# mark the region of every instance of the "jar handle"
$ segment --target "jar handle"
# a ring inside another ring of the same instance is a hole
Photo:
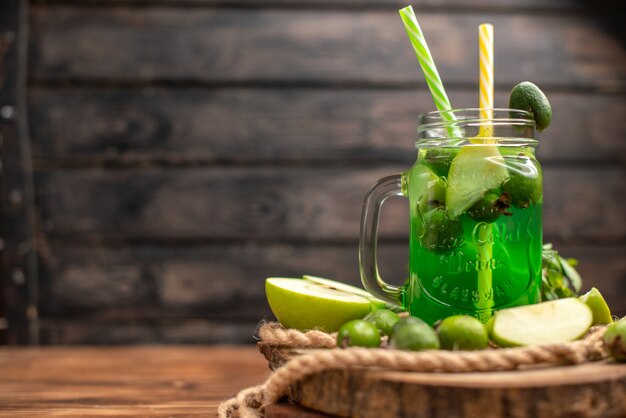
[[[391,285],[383,281],[379,274],[377,260],[377,239],[380,209],[387,198],[394,196],[403,196],[402,189],[402,174],[397,174],[380,179],[373,185],[365,196],[361,220],[359,248],[359,266],[362,283],[367,290],[376,297],[394,304],[401,305],[401,287]]]

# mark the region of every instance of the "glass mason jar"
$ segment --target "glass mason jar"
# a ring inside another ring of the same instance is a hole
[[[377,297],[403,306],[413,314],[432,324],[438,320],[456,314],[473,315],[485,323],[497,309],[540,302],[542,251],[542,172],[534,153],[537,142],[534,138],[535,123],[530,112],[509,109],[492,109],[493,119],[480,119],[480,109],[461,109],[451,111],[457,120],[451,121],[441,112],[423,113],[419,118],[416,162],[408,171],[381,179],[367,192],[362,213],[359,258],[361,278],[366,289]],[[390,196],[403,196],[409,199],[410,245],[409,278],[401,287],[384,283],[378,272],[376,256],[378,222],[381,205]]]

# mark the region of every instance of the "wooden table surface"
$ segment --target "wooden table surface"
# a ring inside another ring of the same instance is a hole
[[[137,347],[71,348],[0,348],[0,417],[39,417],[43,416],[82,417],[160,417],[215,416],[217,407],[221,401],[243,388],[263,382],[269,374],[267,363],[254,346],[189,347],[185,346],[141,346]]]

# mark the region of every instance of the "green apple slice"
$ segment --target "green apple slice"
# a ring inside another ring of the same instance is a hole
[[[303,279],[315,282],[329,287],[338,290],[354,294],[365,297],[369,299],[376,299],[375,297],[365,290],[354,286],[329,279],[316,276],[308,275],[303,275]]]
[[[593,316],[593,325],[604,324],[609,324],[613,322],[613,320],[609,306],[597,288],[592,287],[590,291],[580,297],[579,300],[586,304],[591,309]]]
[[[271,309],[275,316],[285,327],[303,330],[318,329],[328,332],[335,332],[345,323],[354,319],[360,319],[367,315],[373,308],[372,302],[366,297],[342,290],[336,287],[309,280],[295,278],[267,278],[265,286],[266,296]]]
[[[340,290],[350,293],[365,297],[370,300],[373,306],[373,309],[389,309],[396,312],[405,311],[402,307],[396,304],[386,302],[374,296],[366,290],[350,285],[330,279],[309,275],[303,275],[303,279],[308,280]]]
[[[410,170],[406,172],[406,182],[405,186],[408,186],[408,190],[402,190],[407,197],[410,193],[416,201],[421,198],[428,189],[436,185],[439,181],[439,177],[434,174],[430,169],[423,165],[418,160]]]
[[[497,344],[504,347],[508,347],[567,342],[575,340],[584,335],[592,324],[593,318],[592,312],[587,305],[575,298],[567,298],[547,302],[505,309],[496,312],[491,331],[492,340]]]
[[[485,144],[470,144],[463,147],[452,161],[447,179],[448,185],[446,192],[446,205],[449,210],[449,214],[452,219],[456,218],[483,198],[488,191],[498,188],[510,178],[505,162],[496,146]]]

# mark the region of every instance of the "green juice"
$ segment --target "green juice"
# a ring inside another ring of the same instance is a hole
[[[535,303],[540,301],[542,230],[542,175],[532,147],[485,145],[464,145],[472,149],[462,151],[462,147],[432,147],[419,150],[416,163],[402,177],[402,192],[410,201],[410,278],[402,288],[401,302],[410,312],[431,324],[446,317],[457,314],[473,315],[485,323],[493,314],[494,310],[512,306]]]

